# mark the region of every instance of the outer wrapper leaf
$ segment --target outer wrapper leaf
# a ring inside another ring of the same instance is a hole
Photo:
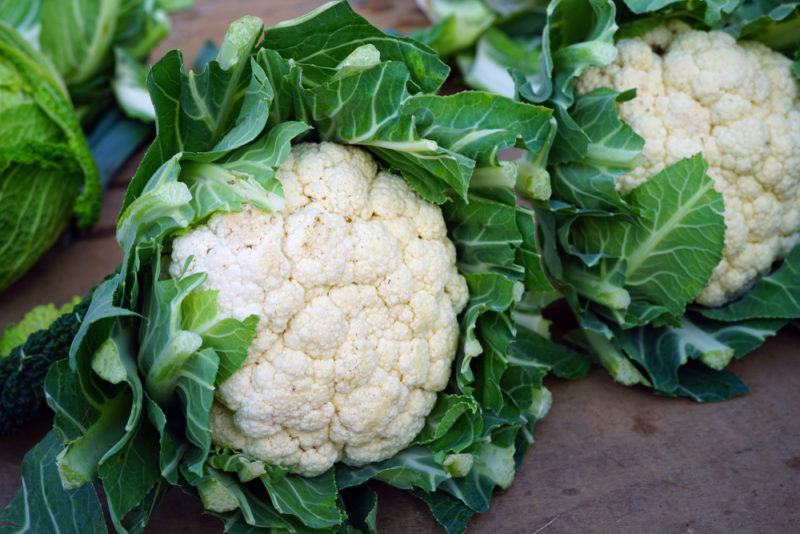
[[[146,182],[161,165],[174,154],[184,151],[195,152],[212,151],[232,126],[231,121],[240,115],[246,88],[254,77],[249,59],[250,52],[261,34],[262,23],[255,18],[246,18],[239,21],[228,30],[225,42],[230,43],[218,52],[218,61],[210,62],[200,74],[185,71],[182,55],[177,51],[170,52],[152,69],[148,77],[148,87],[159,121],[158,135],[146,154],[127,191],[123,210],[143,191]],[[243,141],[235,149],[256,137],[266,121],[267,105],[250,115],[243,115],[237,133],[237,138]],[[197,91],[198,84],[202,87],[202,91]],[[228,91],[229,86],[237,89]],[[218,150],[226,149],[221,145]]]
[[[743,297],[721,308],[705,309],[699,310],[705,317],[728,322],[745,321],[751,319],[771,318],[776,319],[792,319],[800,317],[800,246],[796,245],[773,273],[760,279],[753,288],[746,293]]]
[[[4,524],[3,531],[8,532],[60,532],[77,533],[90,532],[103,533],[107,531],[97,495],[93,486],[87,486],[71,491],[63,491],[56,465],[56,457],[62,448],[61,440],[56,431],[52,431],[25,456],[22,465],[23,476],[27,483],[25,492],[20,492],[0,514],[0,519]],[[47,509],[50,513],[30,513]]]
[[[275,26],[266,30],[264,38],[266,47],[277,52],[286,59],[290,59],[302,69],[304,80],[311,86],[320,85],[334,74],[338,66],[355,48],[365,45],[373,45],[379,50],[381,59],[406,64],[414,85],[423,92],[432,93],[439,89],[450,71],[433,51],[424,45],[411,39],[387,36],[353,11],[346,2],[331,2],[301,17]]]
[[[695,392],[689,395],[697,400],[711,400],[698,398],[703,376],[713,380],[730,375],[720,372],[733,357],[741,357],[758,347],[769,337],[775,334],[785,323],[779,320],[756,320],[730,324],[709,321],[686,315],[678,327],[666,326],[658,328],[648,326],[620,332],[617,337],[626,354],[645,369],[652,386],[660,392],[675,395],[682,395]],[[683,366],[692,359],[700,360],[708,369],[704,372],[699,371],[700,366],[694,366],[695,371],[687,375],[692,377],[692,388],[683,388]],[[747,392],[746,387],[737,387],[732,390],[739,394]],[[714,400],[723,400],[725,396],[720,392]]]
[[[617,271],[624,272],[625,286],[635,300],[639,298],[666,308],[673,316],[680,316],[687,305],[709,280],[713,269],[722,257],[724,228],[722,196],[714,190],[712,179],[705,174],[706,163],[698,156],[677,163],[667,168],[633,191],[628,199],[630,203],[647,215],[645,219],[632,224],[626,221],[603,218],[586,219],[572,229],[572,238],[581,252],[602,253],[616,259],[612,261],[602,260],[599,267],[601,278],[611,279]]]

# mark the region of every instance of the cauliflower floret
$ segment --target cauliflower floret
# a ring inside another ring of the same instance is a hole
[[[696,299],[699,304],[718,306],[736,298],[753,285],[758,277],[768,272],[774,262],[785,257],[800,238],[800,92],[788,58],[756,42],[738,42],[722,31],[707,32],[692,30],[684,24],[676,21],[655,29],[640,38],[624,39],[617,44],[618,57],[611,65],[598,69],[589,69],[576,82],[577,93],[585,93],[600,87],[610,87],[619,91],[636,88],[637,98],[619,105],[619,113],[645,141],[643,163],[622,177],[617,185],[620,192],[628,192],[677,160],[702,152],[709,166],[708,173],[724,199],[726,228],[724,257],[715,269],[707,286]]]
[[[286,197],[284,211],[271,214],[249,207],[238,213],[212,215],[207,223],[174,240],[170,273],[174,276],[199,272],[208,273],[203,288],[219,291],[218,304],[223,315],[242,319],[251,314],[260,315],[258,329],[243,367],[220,386],[212,411],[212,439],[216,444],[235,448],[262,460],[310,476],[322,473],[339,460],[356,466],[390,457],[409,444],[422,428],[439,392],[446,386],[456,350],[459,329],[456,317],[468,302],[467,284],[455,267],[455,248],[448,239],[441,210],[418,197],[399,176],[377,171],[374,160],[363,150],[327,143],[297,145],[277,173]]]

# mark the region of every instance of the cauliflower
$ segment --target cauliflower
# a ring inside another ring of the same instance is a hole
[[[170,273],[175,276],[198,272],[208,273],[203,288],[217,290],[221,314],[240,319],[254,313],[261,318],[245,364],[219,388],[212,410],[212,433],[215,444],[235,448],[259,459],[310,477],[324,472],[339,460],[357,466],[391,457],[413,440],[449,379],[459,332],[457,316],[469,299],[465,279],[457,272],[455,247],[448,239],[441,209],[417,197],[400,177],[377,170],[374,160],[363,150],[329,143],[297,145],[277,173],[285,193],[285,207],[278,214],[247,207],[240,213],[219,214],[174,240]]]
[[[791,71],[791,60],[760,43],[737,41],[722,31],[696,31],[675,20],[638,38],[621,40],[618,44],[618,57],[611,65],[598,69],[589,69],[576,82],[577,93],[585,93],[600,87],[610,87],[619,91],[636,88],[637,98],[619,105],[620,116],[645,140],[643,160],[639,166],[621,178],[617,189],[628,192],[677,160],[702,152],[709,166],[708,173],[724,199],[726,228],[724,257],[714,271],[709,283],[696,299],[698,303],[710,306],[722,305],[742,294],[778,260],[785,256],[800,238],[800,104],[797,81]]]

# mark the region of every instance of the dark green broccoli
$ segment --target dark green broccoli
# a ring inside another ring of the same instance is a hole
[[[79,328],[91,300],[88,296],[70,311],[57,318],[47,329],[37,331],[30,335],[24,343],[14,348],[6,358],[0,359],[0,435],[8,434],[23,424],[40,414],[46,406],[43,385],[44,379],[51,364],[68,356],[70,345]]]

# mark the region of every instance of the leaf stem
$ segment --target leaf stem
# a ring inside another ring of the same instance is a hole
[[[63,488],[68,490],[77,488],[91,481],[96,475],[99,464],[105,455],[124,434],[128,413],[127,408],[131,401],[129,390],[126,389],[111,399],[105,404],[99,417],[80,438],[67,446],[57,457],[57,465]]]
[[[632,301],[629,292],[624,288],[610,282],[608,276],[602,278],[585,269],[581,269],[568,262],[564,264],[564,277],[575,289],[578,293],[590,300],[614,310],[626,310]]]
[[[594,353],[603,367],[610,373],[614,380],[624,385],[629,386],[640,384],[650,387],[650,383],[627,357],[614,345],[610,341],[600,334],[589,330],[585,330],[584,335]]]

